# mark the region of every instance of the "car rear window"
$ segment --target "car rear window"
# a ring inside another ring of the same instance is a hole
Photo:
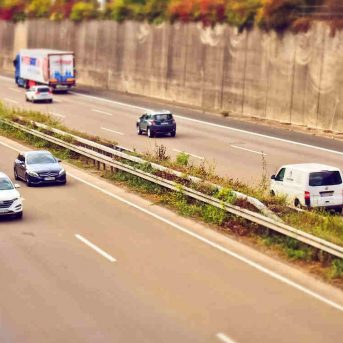
[[[0,178],[0,190],[11,190],[13,189],[13,185],[12,184],[9,180],[10,179],[4,178]]]
[[[161,121],[172,120],[173,118],[172,114],[156,114],[158,115],[154,115],[154,120],[159,121]]]
[[[40,88],[38,88],[37,91],[41,93],[48,92],[51,90],[47,87],[43,87],[45,88],[42,87]]]
[[[342,184],[342,180],[341,175],[339,171],[320,171],[322,172],[318,172],[310,173],[309,181],[309,185],[312,186],[324,186],[337,185]]]

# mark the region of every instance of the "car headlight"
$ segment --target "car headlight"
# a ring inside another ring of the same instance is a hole
[[[65,174],[65,170],[63,169],[59,171],[59,175],[64,175]]]
[[[35,177],[39,177],[38,173],[37,173],[33,171],[27,171],[27,173],[31,176]]]

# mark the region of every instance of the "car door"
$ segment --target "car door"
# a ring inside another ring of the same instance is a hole
[[[16,165],[16,167],[17,173],[19,177],[24,179],[25,177],[26,170],[25,161],[25,156],[23,154],[19,154],[17,160],[15,161]]]
[[[281,168],[272,181],[272,188],[276,195],[278,195],[285,194],[284,187],[283,182],[284,184],[284,180],[286,169],[287,168]]]
[[[141,122],[141,129],[145,131],[147,130],[148,123],[147,123],[149,116],[145,114],[146,115],[143,115]]]

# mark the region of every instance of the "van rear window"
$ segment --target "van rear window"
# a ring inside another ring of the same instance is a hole
[[[324,186],[337,185],[342,184],[342,179],[339,171],[320,171],[322,172],[318,172],[310,173],[309,180],[309,185],[312,186]]]

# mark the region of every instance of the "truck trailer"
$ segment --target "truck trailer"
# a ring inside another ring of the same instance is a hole
[[[22,49],[17,54],[13,62],[15,69],[15,81],[18,86],[23,87],[27,89],[35,85],[49,85],[53,90],[68,90],[76,85],[75,74],[75,59],[74,52],[45,49]]]

